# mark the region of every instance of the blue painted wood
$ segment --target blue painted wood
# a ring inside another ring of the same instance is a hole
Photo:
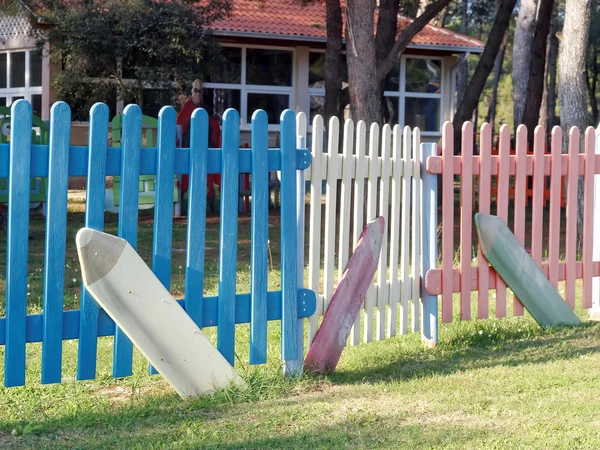
[[[63,340],[77,339],[79,335],[81,314],[80,310],[63,311]],[[218,307],[218,297],[213,296],[202,299],[192,299],[195,303],[203,305],[203,320],[202,327],[212,327],[217,325]],[[298,303],[297,307],[298,317],[304,318],[313,315],[316,307],[316,297],[314,292],[309,289],[298,290]],[[237,294],[235,301],[235,324],[242,324],[250,323],[251,315],[251,294]],[[26,342],[42,342],[43,314],[28,315],[26,321]],[[281,319],[281,309],[282,303],[280,290],[267,293],[267,320],[272,321]],[[113,336],[115,327],[114,322],[101,308],[98,315],[98,336]],[[0,345],[5,345],[6,318],[0,318]],[[180,305],[185,309],[185,301],[179,300]]]
[[[87,176],[88,162],[88,146],[71,146],[69,158],[69,176]],[[31,152],[31,175],[38,177],[48,177],[48,145],[33,145]],[[142,148],[140,154],[140,175],[156,175],[156,160],[157,150],[153,148]],[[107,154],[106,176],[120,175],[121,165],[121,147],[108,147]],[[189,149],[181,149],[177,148],[175,154],[175,174],[189,174]],[[220,150],[208,149],[208,155],[207,170],[209,174],[214,173],[220,173],[222,161]],[[7,178],[9,174],[9,144],[0,144],[0,178]],[[251,173],[251,149],[240,149],[239,164],[240,173]],[[277,147],[268,152],[268,165],[269,171],[277,171],[281,169],[281,153]],[[310,166],[311,154],[306,150],[298,150],[296,156],[296,169],[304,169]]]
[[[125,109],[123,113],[123,133],[122,137],[123,147],[121,167],[121,185],[119,214],[118,235],[128,241],[135,250],[137,245],[139,185],[139,170],[142,122],[142,114],[141,109],[138,105],[130,104]],[[113,377],[117,378],[132,375],[132,365],[133,347],[131,341],[121,329],[117,328],[115,333]]]
[[[218,317],[217,348],[228,362],[234,366],[235,342],[235,309],[237,258],[238,223],[238,197],[239,187],[238,182],[239,170],[239,113],[232,108],[226,110],[223,120],[221,196],[220,203],[220,234],[219,257],[219,300]]]
[[[152,269],[154,273],[166,289],[170,290],[172,244],[173,214],[174,157],[176,138],[176,110],[170,106],[165,106],[159,111],[158,136],[158,153],[154,218],[153,251]],[[149,370],[151,374],[159,373],[150,365]]]
[[[105,181],[107,158],[109,111],[107,105],[100,103],[95,103],[90,110],[89,155],[87,162],[86,201],[85,226],[100,231],[104,229],[104,215]],[[87,291],[82,282],[81,311],[79,330],[77,380],[87,380],[95,378],[96,370],[98,324],[98,305],[93,297]]]
[[[48,181],[45,247],[43,309],[44,324],[43,333],[41,383],[59,383],[61,379],[62,353],[62,329],[64,289],[64,268],[66,248],[68,186],[68,162],[70,139],[71,113],[70,107],[64,102],[55,102],[51,109],[49,177]]]
[[[423,310],[421,321],[422,339],[431,345],[437,344],[438,340],[438,297],[427,293],[425,286],[425,275],[429,269],[437,268],[437,176],[426,171],[426,163],[428,156],[437,156],[437,146],[433,143],[421,144],[421,185],[422,189],[421,204],[421,275],[421,291]]]
[[[8,210],[8,226],[6,258],[7,262],[6,283],[6,323],[5,376],[4,383],[6,387],[25,385],[26,358],[26,316],[28,257],[29,208],[32,110],[30,104],[24,100],[18,100],[11,106],[9,199]]]
[[[250,285],[252,302],[250,333],[250,364],[257,364],[266,363],[267,357],[267,318],[268,258],[268,215],[269,191],[268,187],[269,175],[267,163],[268,157],[268,116],[264,110],[256,110],[252,118],[252,177],[251,192],[252,196],[251,215],[251,281]]]
[[[190,126],[191,130],[190,141],[190,171],[188,191],[188,216],[185,293],[185,308],[192,320],[201,327],[203,322],[204,259],[205,249],[206,217],[208,137],[208,115],[205,109],[197,109],[192,114]]]
[[[297,302],[297,234],[296,211],[296,126],[294,112],[288,109],[281,114],[280,124],[281,136],[281,157],[282,161],[281,178],[281,285],[283,304],[282,309],[281,332],[281,338],[282,360],[287,361],[297,360],[301,357],[297,343],[298,326],[297,321],[297,310],[295,306]]]

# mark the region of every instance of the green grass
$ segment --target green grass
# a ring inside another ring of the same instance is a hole
[[[600,448],[600,324],[584,321],[581,327],[543,330],[527,315],[521,318],[497,319],[440,324],[440,342],[434,350],[422,347],[418,332],[345,349],[337,371],[328,377],[303,376],[295,380],[281,376],[279,323],[269,324],[268,364],[261,366],[248,366],[248,325],[236,326],[236,368],[249,383],[247,391],[223,390],[212,396],[186,401],[180,399],[160,376],[149,376],[147,361],[135,350],[133,376],[118,380],[112,379],[112,338],[99,339],[98,377],[91,381],[75,381],[77,341],[64,342],[63,384],[40,385],[41,344],[28,344],[27,386],[0,390],[0,449],[100,449],[297,448],[501,448]],[[43,220],[36,216],[32,220],[29,313],[40,311],[43,274]],[[68,256],[65,271],[68,280],[66,307],[78,307],[80,281],[73,237],[83,222],[82,212],[72,203],[69,217]],[[238,269],[239,291],[248,290],[249,230],[247,218],[241,218]],[[279,269],[278,218],[271,216],[273,268],[269,275],[270,289],[278,288]],[[151,214],[144,213],[140,225],[139,248],[143,258],[150,262],[152,234]],[[205,293],[216,294],[217,253],[208,249]],[[184,252],[173,254],[173,290],[179,297],[183,292]],[[213,217],[208,220],[207,247],[218,248],[218,222]],[[185,223],[174,224],[174,248],[185,248]],[[116,232],[116,217],[107,215],[107,231]],[[204,331],[215,341],[214,327]],[[1,289],[4,285],[4,267],[0,267]],[[458,295],[454,298],[454,313],[458,315]],[[578,306],[576,313],[585,319],[585,312]],[[490,313],[495,304],[490,293]],[[0,358],[4,358],[4,348],[0,346]],[[5,376],[0,364],[0,381]]]

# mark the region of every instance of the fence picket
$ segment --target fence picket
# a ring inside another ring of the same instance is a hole
[[[499,145],[499,166],[497,180],[497,215],[506,225],[508,222],[509,186],[510,139],[510,128],[505,124],[500,128]],[[496,317],[506,317],[506,286],[500,276],[496,273]]]
[[[11,107],[10,127],[9,186],[7,246],[6,253],[6,314],[5,337],[5,372],[4,381],[5,387],[18,386],[25,384],[26,360],[26,326],[28,259],[29,203],[30,189],[31,141],[32,111],[30,104],[24,100],[17,100]]]
[[[401,183],[403,173],[403,169],[401,155],[401,133],[399,125],[394,125],[393,132],[392,157],[391,156],[392,169],[391,192],[390,233],[390,251],[389,255],[390,261],[389,271],[391,280],[388,304],[387,337],[391,337],[396,336],[398,312],[397,305],[400,298],[399,263],[400,239]]]
[[[388,241],[387,236],[390,218],[388,213],[389,209],[389,191],[392,168],[390,157],[390,153],[392,141],[391,128],[387,123],[382,128],[381,153],[381,171],[379,179],[379,215],[384,216],[384,227],[378,264],[377,277],[377,306],[376,329],[376,340],[381,340],[385,339],[386,317],[385,319],[388,300],[387,262],[388,250]]]
[[[380,160],[378,155],[379,143],[379,124],[373,123],[370,128],[369,137],[369,153],[368,158],[369,166],[367,186],[367,201],[366,224],[376,219],[377,197],[377,178],[380,172]],[[364,331],[363,342],[367,343],[373,341],[374,314],[374,310],[377,300],[377,290],[373,281],[367,292],[365,300],[364,325]]]
[[[409,303],[409,299],[411,295],[410,272],[410,237],[411,187],[411,179],[413,174],[412,153],[411,147],[412,141],[412,133],[410,127],[405,127],[403,135],[402,161],[403,165],[402,188],[402,209],[401,232],[401,266],[402,274],[400,282],[401,292],[401,306],[400,333],[405,335],[408,331]]]
[[[414,333],[420,330],[420,268],[421,262],[420,258],[421,232],[421,220],[419,208],[421,201],[421,181],[420,174],[421,158],[420,153],[421,149],[419,128],[415,128],[413,133],[412,152],[413,175],[412,180],[412,249],[411,253],[412,259],[411,263],[412,267],[412,274],[411,278],[412,292],[411,296],[412,300],[412,324],[411,328]]]
[[[345,218],[350,216],[350,206],[353,174],[355,173],[355,163],[353,155],[354,135],[354,125],[352,120],[347,120],[344,125],[342,168],[342,174],[340,194],[340,218]],[[350,221],[341,219],[339,223],[338,269],[337,280],[341,279],[349,259],[350,237]]]
[[[534,141],[533,182],[532,217],[532,258],[541,269],[542,261],[542,248],[543,226],[543,193],[545,180],[544,167],[545,129],[539,126],[535,130]]]
[[[318,317],[323,314],[323,297],[320,293],[321,243],[321,212],[322,186],[323,174],[322,170],[323,150],[323,120],[322,116],[318,115],[313,118],[311,155],[312,153],[310,196],[309,246],[309,263],[308,288],[312,290],[316,293],[316,309],[314,314],[309,318],[308,325],[308,344],[311,345],[318,328]]]
[[[222,176],[221,191],[219,263],[219,278],[218,289],[219,293],[218,314],[217,347],[228,362],[234,366],[235,340],[235,309],[237,262],[238,217],[239,167],[239,113],[233,109],[228,109],[223,116],[223,133],[221,169]]]
[[[552,133],[551,156],[551,181],[550,194],[549,245],[549,281],[558,289],[558,271],[560,235],[560,208],[561,186],[561,159],[562,137],[562,131],[560,127],[554,127]]]
[[[482,125],[480,132],[480,161],[479,188],[479,212],[486,214],[490,214],[491,186],[491,146],[492,132],[490,124],[486,123]],[[488,289],[490,273],[489,264],[481,251],[481,247],[479,244],[478,257],[478,273],[479,277],[478,296],[478,318],[482,319],[489,317],[489,293]]]
[[[588,127],[585,134],[584,161],[584,211],[583,234],[583,252],[582,256],[583,262],[583,308],[590,309],[593,305],[593,294],[592,290],[593,276],[593,254],[597,239],[594,239],[594,181],[596,170],[595,153],[595,149],[598,145],[596,133],[592,127]]]
[[[461,191],[461,212],[460,225],[461,229],[460,264],[461,287],[460,298],[460,312],[462,321],[471,319],[471,285],[470,287],[472,264],[472,245],[473,191],[473,124],[470,122],[464,122],[462,129],[462,145],[461,152],[462,156]]]
[[[324,294],[323,315],[327,310],[334,291],[335,239],[336,234],[335,230],[336,222],[337,186],[338,174],[341,170],[342,161],[339,152],[339,121],[337,117],[332,117],[329,122],[328,132],[328,145],[326,177],[326,183],[325,228],[323,290]]]
[[[90,110],[89,153],[87,166],[85,226],[100,231],[104,229],[104,215],[105,181],[107,158],[109,111],[107,104],[95,103]],[[98,321],[99,308],[97,303],[85,288],[82,282],[81,295],[77,371],[77,380],[84,380],[94,379],[96,372]]]
[[[575,293],[577,249],[576,247],[577,233],[577,199],[579,175],[579,143],[580,135],[578,127],[572,127],[569,134],[568,163],[568,172],[566,208],[566,243],[565,266],[566,275],[565,278],[565,301],[573,310],[575,305]]]
[[[364,192],[365,178],[368,166],[365,154],[366,142],[366,125],[364,121],[359,121],[357,124],[355,144],[355,168],[356,172],[354,178],[354,195],[353,218],[353,244],[357,243],[364,225]],[[361,315],[359,313],[351,330],[350,339],[351,345],[358,345],[360,341]],[[363,307],[367,302],[363,300]]]
[[[267,328],[268,250],[267,242],[254,238],[251,242],[251,304],[252,302],[250,333],[250,364],[261,364],[267,362]],[[252,179],[251,236],[268,237],[268,202],[269,198],[268,181],[268,118],[266,112],[261,110],[254,113],[252,117]]]
[[[514,213],[514,234],[521,244],[524,245],[525,235],[525,206],[526,184],[527,180],[526,175],[527,149],[527,130],[523,125],[519,125],[516,132],[516,163]],[[513,306],[513,315],[518,316],[523,315],[523,306],[515,296]]]
[[[64,292],[64,268],[66,249],[69,151],[70,141],[71,111],[68,105],[63,102],[56,102],[51,109],[51,118],[49,156],[49,171],[47,197],[46,233],[44,271],[43,316],[44,322],[42,343],[42,384],[61,382]]]
[[[454,135],[451,123],[446,123],[443,128],[442,141],[442,158],[443,162],[442,187],[442,294],[442,322],[450,322],[452,319],[453,302],[452,289],[453,256],[454,206],[454,177],[453,158],[454,154],[453,135]]]

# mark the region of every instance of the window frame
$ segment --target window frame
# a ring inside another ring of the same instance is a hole
[[[295,101],[295,89],[297,81],[296,68],[296,49],[293,47],[260,45],[223,43],[221,47],[237,48],[241,49],[241,73],[240,77],[241,83],[229,83],[207,82],[203,83],[204,88],[211,89],[236,90],[240,90],[240,130],[251,130],[251,122],[247,121],[248,111],[248,103],[247,98],[248,94],[281,94],[288,95],[289,100],[288,105],[288,109],[294,109]],[[292,57],[292,67],[291,86],[277,86],[246,84],[246,49],[282,50],[290,52]],[[268,129],[272,131],[279,130],[280,124],[269,124]]]
[[[43,86],[30,86],[31,79],[30,72],[30,53],[37,50],[33,47],[29,48],[20,48],[0,51],[3,54],[7,54],[6,74],[7,86],[6,88],[0,88],[0,98],[6,98],[6,105],[10,107],[16,97],[21,97],[30,102],[33,107],[32,96],[35,95],[43,95]],[[11,68],[12,54],[15,53],[25,53],[25,87],[10,87],[11,83]],[[41,118],[41,110],[39,113]]]

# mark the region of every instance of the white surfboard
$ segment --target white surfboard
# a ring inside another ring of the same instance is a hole
[[[76,242],[85,286],[99,304],[164,378],[168,381],[181,397],[186,398],[212,392],[217,388],[227,387],[233,384],[244,388],[246,384],[229,363],[202,332],[126,240],[88,228],[83,228],[77,233]]]

